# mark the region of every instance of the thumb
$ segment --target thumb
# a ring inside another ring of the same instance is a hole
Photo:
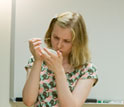
[[[59,51],[57,51],[57,54],[59,58],[63,60],[63,57],[61,52]]]

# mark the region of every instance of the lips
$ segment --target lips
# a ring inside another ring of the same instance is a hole
[[[62,53],[64,53],[60,50],[56,50],[58,51]]]
[[[58,51],[62,53],[63,55],[63,51],[58,49],[53,49],[56,51]]]

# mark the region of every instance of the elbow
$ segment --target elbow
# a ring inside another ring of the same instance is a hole
[[[34,103],[34,102],[30,100],[25,100],[24,98],[23,102],[25,105],[29,107],[33,105]]]
[[[84,103],[84,101],[80,102],[81,101],[76,101],[73,103],[73,107],[82,107]]]
[[[23,97],[23,102],[26,106],[30,107],[30,106],[34,105],[35,101],[36,101],[35,98],[30,96],[31,95],[24,94],[24,90],[22,95]]]
[[[23,97],[23,103],[27,106],[29,107],[30,106],[34,105],[35,101],[35,100],[30,97],[31,98],[24,96]]]
[[[82,107],[84,105],[78,104],[80,103],[75,103],[75,106],[73,107]]]
[[[82,107],[82,105],[75,101],[69,101],[71,102],[61,103],[60,102],[60,106],[63,107]]]

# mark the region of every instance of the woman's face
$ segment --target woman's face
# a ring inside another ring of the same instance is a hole
[[[63,57],[68,57],[68,56],[72,49],[72,36],[71,29],[69,28],[63,28],[56,24],[55,23],[51,36],[51,40],[52,48],[57,51],[58,49],[61,53],[62,51]]]

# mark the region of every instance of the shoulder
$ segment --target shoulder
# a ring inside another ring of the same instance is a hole
[[[28,59],[28,63],[25,65],[25,69],[31,68],[33,64],[34,60],[34,57],[32,56]]]
[[[97,72],[97,68],[95,64],[91,62],[87,63],[86,64],[86,68],[89,70],[91,70],[95,72],[96,70]]]
[[[96,79],[96,81],[94,85],[95,85],[98,80],[98,74],[96,65],[90,62],[91,63],[86,63],[81,67],[80,72],[80,73],[84,75],[81,76],[81,79]]]
[[[82,66],[80,69],[81,72],[89,72],[90,73],[97,72],[97,68],[96,65],[92,64],[94,63],[88,62],[90,63],[86,63],[83,65]]]

